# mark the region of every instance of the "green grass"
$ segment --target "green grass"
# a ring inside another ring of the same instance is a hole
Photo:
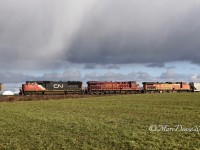
[[[176,131],[167,132],[163,131],[157,132],[149,131],[149,127],[152,125],[169,125],[169,127],[173,127],[177,125],[181,125],[184,127],[191,128],[196,126],[200,126],[200,93],[184,93],[182,94],[162,94],[130,95],[83,98],[60,100],[36,101],[12,102],[4,102],[0,103],[0,149],[161,149],[186,149],[190,150],[195,149],[200,149],[200,133],[196,132],[186,132]]]

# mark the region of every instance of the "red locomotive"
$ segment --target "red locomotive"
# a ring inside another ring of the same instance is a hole
[[[139,85],[139,83],[138,85],[135,81],[121,82],[115,82],[109,81],[111,82],[104,81],[106,82],[98,81],[90,81],[88,82],[87,83],[87,93],[92,94],[106,94],[111,93],[115,94],[120,93],[140,93],[141,89]]]

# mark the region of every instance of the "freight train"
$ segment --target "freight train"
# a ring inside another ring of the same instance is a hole
[[[129,94],[146,93],[159,93],[180,92],[189,92],[200,91],[200,83],[196,83],[192,82],[191,83],[181,82],[143,82],[143,87],[140,87],[138,83],[134,81],[124,81],[120,82],[106,81],[105,82],[101,81],[89,81],[87,82],[87,86],[84,90],[83,87],[83,82],[81,81],[26,81],[26,83],[22,84],[22,88],[20,90],[20,95],[45,95],[52,94],[50,95],[67,94],[126,94],[131,93]]]

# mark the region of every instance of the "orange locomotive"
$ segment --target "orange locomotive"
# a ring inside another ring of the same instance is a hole
[[[139,85],[139,83],[138,85],[135,81],[121,82],[115,82],[109,81],[111,82],[105,81],[88,81],[87,84],[87,93],[90,94],[106,94],[111,93],[115,94],[120,93],[140,93],[141,89]]]
[[[160,82],[145,82],[141,83],[143,84],[143,92],[146,93],[153,93],[160,92],[158,93],[167,92],[184,92],[188,91],[189,93],[190,89],[190,85],[188,83],[182,82],[164,82],[166,83]]]

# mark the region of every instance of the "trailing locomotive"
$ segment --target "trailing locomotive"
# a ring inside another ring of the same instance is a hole
[[[110,94],[127,93],[140,93],[141,89],[139,85],[139,83],[138,85],[135,81],[121,82],[115,82],[109,81],[111,82],[92,81],[88,81],[87,84],[87,93],[92,94]]]
[[[189,84],[184,82],[164,82],[166,83],[160,82],[144,82],[142,83],[143,85],[143,92],[146,93],[155,93],[170,92],[189,92],[191,89]]]
[[[60,81],[26,81],[26,83],[24,84],[22,84],[22,88],[20,92],[20,95],[36,95],[53,94],[81,94],[82,92],[82,82],[80,81],[68,81],[64,82]]]

